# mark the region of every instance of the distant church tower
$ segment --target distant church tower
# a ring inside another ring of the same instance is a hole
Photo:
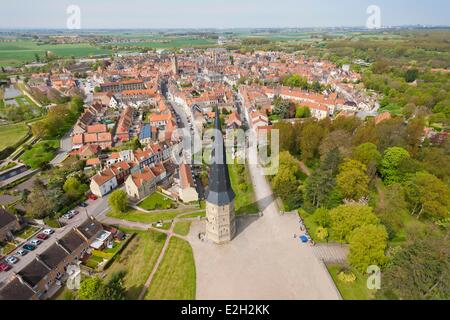
[[[209,180],[209,186],[206,199],[206,238],[217,244],[223,244],[231,241],[234,237],[236,232],[235,211],[235,207],[234,203],[235,195],[234,191],[232,190],[226,158],[225,146],[220,124],[219,112],[217,107],[216,112],[215,125],[216,131],[214,139],[214,144],[212,156],[212,162]]]
[[[174,55],[171,60],[172,64],[172,71],[174,75],[178,75],[178,61],[176,55]]]

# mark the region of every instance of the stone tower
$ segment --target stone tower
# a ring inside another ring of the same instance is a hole
[[[212,161],[209,179],[209,186],[206,199],[206,238],[217,244],[223,244],[231,241],[234,237],[236,232],[235,211],[234,203],[235,195],[234,191],[232,190],[226,158],[226,153],[225,146],[220,124],[220,120],[218,108],[216,108],[216,114],[215,125],[216,131],[214,141],[212,156]]]
[[[172,73],[175,75],[179,74],[178,73],[178,61],[176,55],[174,55],[171,60],[172,66]]]

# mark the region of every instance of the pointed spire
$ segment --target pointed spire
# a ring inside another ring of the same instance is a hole
[[[223,136],[221,129],[219,109],[216,107],[215,127],[216,131],[215,132],[213,149],[212,154],[212,162],[209,180],[209,187],[207,195],[207,201],[210,203],[221,206],[231,203],[235,199],[235,194],[232,188],[226,158],[226,151]]]

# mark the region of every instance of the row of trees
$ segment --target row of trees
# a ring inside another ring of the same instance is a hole
[[[318,227],[315,232],[318,239],[348,243],[350,248],[348,262],[359,271],[365,272],[368,265],[379,265],[390,276],[389,285],[380,293],[380,297],[393,296],[403,298],[414,296],[412,288],[427,281],[435,283],[421,293],[421,297],[442,297],[442,290],[448,288],[436,271],[430,279],[420,279],[401,290],[395,289],[399,280],[397,268],[403,268],[408,258],[416,259],[415,244],[411,239],[418,233],[435,231],[433,241],[441,245],[431,246],[429,250],[442,250],[444,229],[448,228],[450,193],[448,186],[450,165],[450,143],[432,144],[423,138],[423,119],[417,118],[406,122],[398,117],[376,124],[371,120],[364,122],[356,118],[339,118],[331,122],[327,120],[319,121],[307,120],[302,123],[279,123],[275,127],[280,130],[280,169],[271,181],[274,191],[289,209],[300,208],[310,214]],[[424,264],[432,264],[435,269],[441,271],[449,267],[441,260],[442,252],[431,251],[429,256],[434,258],[429,262],[419,259]],[[301,159],[314,169],[308,178],[301,173]],[[395,241],[402,245],[388,249],[388,241]],[[405,278],[406,269],[400,274]],[[421,240],[428,242],[425,236]]]

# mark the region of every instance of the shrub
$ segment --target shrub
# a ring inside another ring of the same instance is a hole
[[[320,228],[317,228],[316,233],[317,238],[321,241],[326,240],[328,237],[329,236],[328,229],[322,227],[318,227]]]
[[[339,280],[345,283],[354,283],[356,280],[356,276],[353,272],[347,271],[341,271],[337,276],[338,280]]]

